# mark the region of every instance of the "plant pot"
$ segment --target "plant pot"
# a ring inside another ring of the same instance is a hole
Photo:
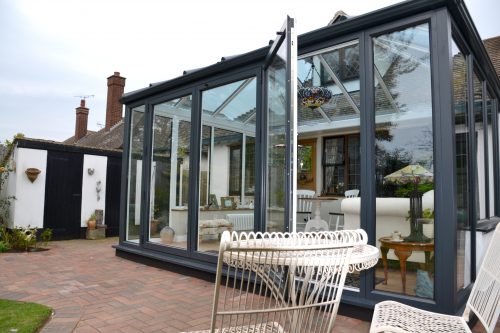
[[[428,237],[433,239],[434,237],[434,224],[432,223],[428,223],[430,224],[423,224],[422,226],[423,230],[423,234]]]
[[[175,232],[171,227],[167,226],[165,226],[160,232],[160,237],[162,241],[162,243],[166,244],[170,244],[173,242],[175,234]]]
[[[25,172],[28,178],[32,183],[36,180],[38,176],[41,172],[42,171],[36,168],[28,168]]]
[[[92,230],[96,228],[96,222],[97,224],[96,220],[90,220],[87,222],[87,226],[89,230]]]
[[[151,235],[154,234],[156,234],[158,232],[158,228],[160,221],[157,219],[152,219],[150,223],[150,231]]]
[[[424,236],[434,239],[434,219],[428,218],[420,218],[418,220],[422,227],[422,229]]]

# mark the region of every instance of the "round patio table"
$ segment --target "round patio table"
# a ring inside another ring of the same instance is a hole
[[[293,246],[304,246],[304,243],[293,243],[298,240],[293,238],[288,239],[278,238],[268,238],[248,241],[244,240],[236,241],[231,243],[230,247],[239,248],[245,248],[249,249],[248,255],[244,255],[240,254],[236,256],[236,263],[234,254],[230,251],[224,252],[224,258],[229,265],[241,263],[242,261],[253,262],[265,262],[270,260],[266,251],[261,251],[259,257],[254,254],[260,248],[267,249],[271,248],[283,250],[285,252],[281,258],[282,261],[287,261],[287,256],[286,251],[289,251],[288,256],[300,256],[300,251],[295,251]],[[379,256],[379,249],[375,246],[357,243],[353,248],[348,270],[351,273],[371,268],[378,262]],[[310,245],[319,249],[325,245]],[[342,241],[339,241],[335,244],[342,244]],[[347,246],[349,242],[343,243]],[[349,231],[345,229],[344,233]]]
[[[326,221],[321,219],[321,203],[326,202],[338,200],[338,198],[334,197],[306,197],[304,198],[298,198],[298,200],[309,201],[313,203],[314,205],[314,214],[313,218],[308,221],[313,221],[317,224],[315,225],[320,225],[324,224],[328,225]]]

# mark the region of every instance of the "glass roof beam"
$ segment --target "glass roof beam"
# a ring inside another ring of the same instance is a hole
[[[373,43],[380,47],[386,49],[387,51],[399,54],[405,58],[414,60],[419,63],[419,64],[424,66],[429,67],[429,63],[426,62],[421,59],[425,59],[423,58],[419,58],[415,56],[408,52],[403,51],[399,49],[396,47],[382,43],[377,40]],[[415,51],[423,53],[419,48],[413,47]]]
[[[341,91],[347,100],[348,102],[357,114],[360,114],[360,111],[358,107],[348,92],[343,84],[339,79],[330,66],[321,54],[319,54],[318,57],[320,61],[329,75],[330,75]]]
[[[252,113],[243,123],[243,124],[247,124],[248,123],[256,117],[256,111]]]
[[[393,97],[384,81],[382,76],[376,65],[374,65],[374,74],[376,78],[377,83],[381,85],[380,86],[384,94],[395,111],[399,114],[400,110],[396,102]]]

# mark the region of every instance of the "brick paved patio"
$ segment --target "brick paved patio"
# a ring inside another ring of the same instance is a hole
[[[182,330],[207,329],[209,325],[213,288],[213,283],[174,272],[143,265],[114,256],[116,252],[111,246],[117,242],[117,238],[94,241],[79,240],[52,242],[50,251],[35,253],[0,254],[0,298],[41,303],[54,308],[54,316],[43,329],[41,333],[70,332],[86,333],[91,332],[178,332]],[[369,323],[338,315],[335,325],[335,332],[343,333],[354,332],[368,332]]]

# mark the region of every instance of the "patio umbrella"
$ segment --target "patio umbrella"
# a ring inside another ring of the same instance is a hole
[[[418,189],[418,185],[421,183],[433,183],[433,173],[429,171],[420,165],[411,164],[384,177],[384,183],[403,184],[414,184],[414,188],[410,193],[410,215],[411,231],[409,236],[403,240],[407,242],[430,242],[431,239],[423,235],[421,224],[417,222],[417,219],[422,217],[422,193]]]

